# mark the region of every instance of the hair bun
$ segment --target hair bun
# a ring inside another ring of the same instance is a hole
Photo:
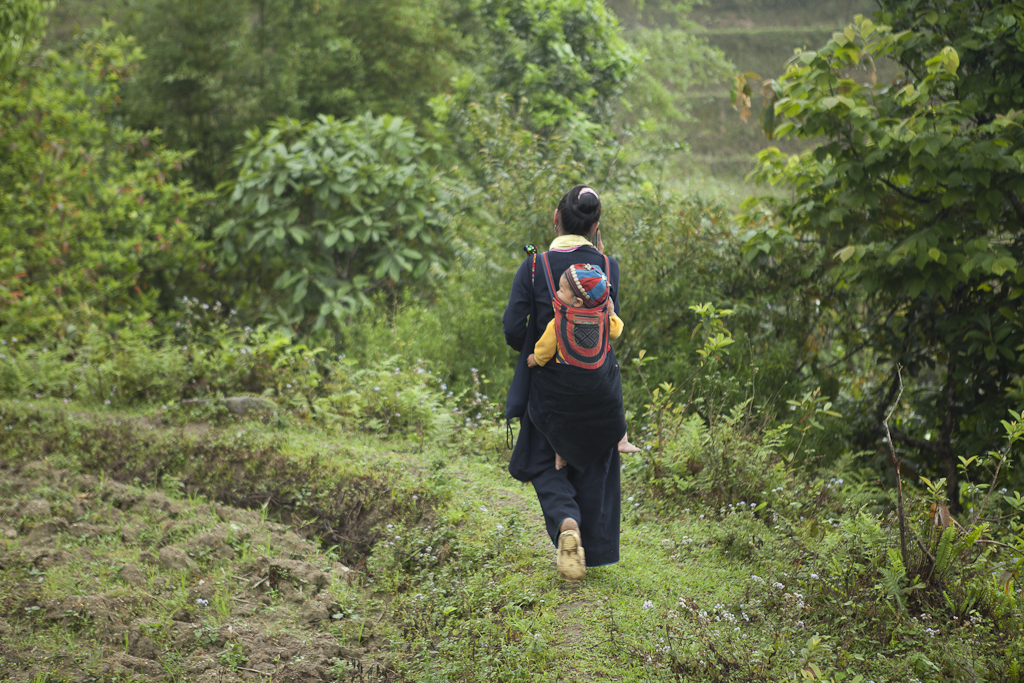
[[[600,201],[595,191],[588,187],[583,187],[577,195],[576,207],[582,214],[591,214],[600,208]]]
[[[601,214],[601,203],[597,192],[592,188],[585,185],[577,185],[564,195],[559,202],[557,211],[561,228],[565,234],[582,235],[588,235],[595,224],[599,222]]]

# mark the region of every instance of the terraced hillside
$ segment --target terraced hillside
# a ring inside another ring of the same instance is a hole
[[[874,3],[864,0],[709,0],[706,4],[696,7],[690,15],[698,33],[723,52],[739,72],[754,72],[765,78],[779,76],[795,49],[820,47],[834,31],[852,21],[856,14],[869,14],[876,8]],[[698,161],[698,167],[690,170],[725,180],[738,180],[752,168],[751,157],[756,151],[774,143],[767,141],[756,122],[761,114],[762,101],[758,95],[754,97],[752,117],[748,123],[742,123],[730,105],[729,83],[725,82],[689,94],[694,100],[694,120],[680,125],[680,137],[690,145],[694,156],[687,162]],[[648,1],[639,15],[633,0],[616,0],[608,3],[617,14],[627,32],[639,23],[655,27],[673,19]],[[796,151],[799,146],[783,142],[780,147]]]

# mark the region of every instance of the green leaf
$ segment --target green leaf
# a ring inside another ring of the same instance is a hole
[[[762,129],[769,140],[774,139],[775,133],[775,107],[773,102],[769,102],[764,108],[762,118]]]
[[[292,304],[297,304],[305,298],[308,286],[308,279],[302,279],[297,284],[293,293],[292,300]]]
[[[945,71],[950,74],[954,74],[956,73],[960,63],[959,56],[955,48],[951,46],[946,46],[941,50],[940,55]]]

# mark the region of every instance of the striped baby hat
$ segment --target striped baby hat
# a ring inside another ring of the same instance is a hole
[[[577,263],[566,269],[565,274],[570,287],[576,295],[582,299],[585,307],[592,308],[602,305],[608,296],[608,280],[602,269],[598,266],[585,263]]]

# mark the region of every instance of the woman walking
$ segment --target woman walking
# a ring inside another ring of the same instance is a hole
[[[530,368],[528,360],[548,323],[555,318],[557,286],[552,284],[565,270],[589,264],[606,273],[610,313],[618,314],[619,267],[615,260],[604,256],[599,227],[601,204],[596,191],[580,184],[563,196],[553,216],[555,237],[545,255],[529,255],[516,274],[502,324],[507,344],[521,353],[507,401],[506,419],[519,419],[521,428],[509,465],[509,474],[520,481],[532,483],[543,511],[547,532],[558,549],[557,565],[560,575],[569,581],[583,578],[587,564],[593,567],[614,563],[619,560],[620,504],[620,460],[617,446],[626,429],[618,364],[605,336],[600,341],[600,361],[584,368],[575,366],[571,359]],[[556,451],[561,458],[570,466],[556,466]],[[578,338],[588,343],[585,330]]]

